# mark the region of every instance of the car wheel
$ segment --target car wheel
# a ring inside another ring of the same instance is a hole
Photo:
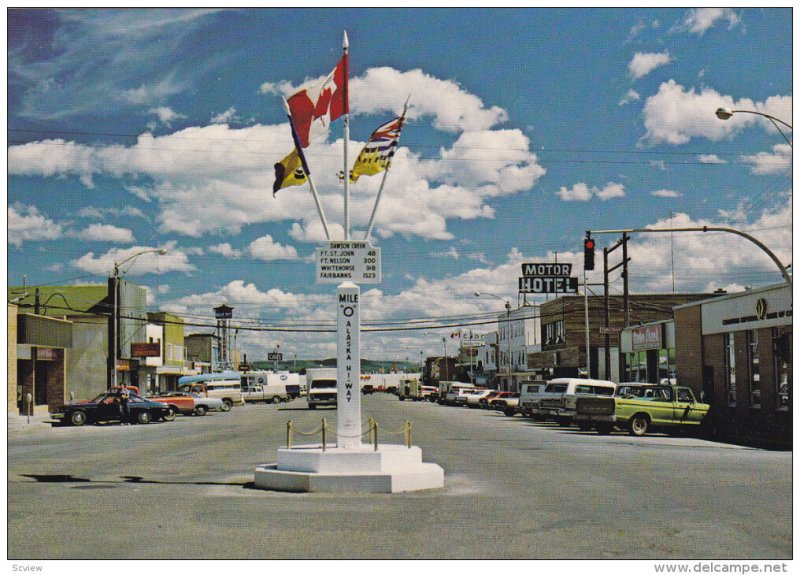
[[[648,421],[646,417],[640,414],[634,416],[629,423],[629,430],[632,435],[639,436],[643,436],[646,434],[648,427]]]
[[[606,423],[599,423],[596,425],[596,429],[599,435],[607,435],[611,433],[613,426],[613,425]]]
[[[72,425],[77,426],[81,426],[85,424],[87,420],[87,417],[84,411],[74,411],[70,414],[69,419]]]
[[[582,422],[578,423],[578,426],[581,431],[590,431],[592,428],[592,424],[587,422]]]
[[[513,417],[515,414],[515,410],[513,409],[505,409],[504,412],[505,415],[511,417]]]
[[[143,424],[149,424],[152,420],[152,414],[148,411],[139,411],[136,417],[138,423]]]
[[[200,406],[196,406],[194,411],[195,415],[200,416],[204,416],[207,412],[207,407],[203,405],[198,405]]]
[[[278,396],[274,396],[272,399],[272,403],[274,404],[278,404],[281,403],[281,398]]]
[[[176,418],[177,412],[175,408],[171,406],[170,405],[168,413],[161,418],[165,421],[172,421]]]
[[[317,406],[314,404],[309,404],[309,409],[316,409]]]
[[[231,410],[233,404],[231,400],[229,399],[224,399],[223,402],[222,411],[226,412]]]

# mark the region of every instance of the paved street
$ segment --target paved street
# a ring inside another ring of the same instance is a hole
[[[313,430],[324,416],[335,424],[336,410],[308,410],[303,399],[284,406],[252,405],[200,418],[179,416],[174,422],[137,426],[42,427],[10,431],[8,442],[8,555],[9,559],[88,558],[391,558],[579,558],[608,559],[713,558],[743,559],[791,558],[791,453],[766,451],[681,437],[655,436],[636,438],[618,432],[606,437],[490,412],[399,401],[391,395],[364,396],[363,417],[374,416],[383,430],[400,430],[405,418],[414,423],[414,443],[422,448],[424,460],[440,464],[445,470],[445,489],[395,495],[289,494],[252,489],[254,466],[275,460],[276,449],[285,443],[285,422],[291,418],[299,429]]]

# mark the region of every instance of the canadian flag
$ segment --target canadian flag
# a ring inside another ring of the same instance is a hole
[[[308,148],[313,130],[315,136],[319,133],[326,131],[331,123],[343,115],[349,113],[349,100],[347,91],[348,73],[348,55],[344,54],[332,72],[319,84],[301,89],[288,98],[288,103],[294,125],[303,148]]]

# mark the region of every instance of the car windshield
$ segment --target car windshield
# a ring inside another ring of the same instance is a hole
[[[185,395],[195,398],[200,398],[201,396],[199,394],[195,393],[188,393]]]
[[[332,388],[337,388],[337,380],[333,379],[323,379],[321,380],[315,380],[311,382],[311,389]]]
[[[546,393],[563,393],[567,391],[568,384],[548,384],[545,390]]]

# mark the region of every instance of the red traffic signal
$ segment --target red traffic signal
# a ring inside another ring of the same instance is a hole
[[[584,270],[591,271],[595,269],[594,262],[594,258],[595,240],[591,238],[587,237],[584,241]]]

